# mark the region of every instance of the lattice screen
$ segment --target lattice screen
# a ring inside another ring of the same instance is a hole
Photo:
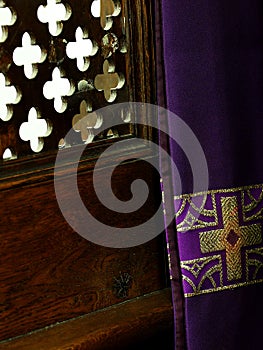
[[[101,133],[94,139],[92,132],[93,128],[100,128],[103,123],[102,117],[91,112],[112,103],[121,102],[130,100],[129,83],[129,69],[127,49],[127,15],[124,1],[99,0],[0,0],[0,158],[7,160],[28,156],[41,152],[51,152],[60,148],[72,146],[83,142],[88,143],[114,136],[128,135],[133,131],[130,121],[114,130]],[[90,124],[75,130],[70,139],[64,141],[64,136],[76,121],[88,113],[91,113]],[[114,119],[122,116],[113,116]]]

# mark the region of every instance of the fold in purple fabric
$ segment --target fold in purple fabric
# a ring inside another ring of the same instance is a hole
[[[175,197],[174,208],[181,208],[174,227],[169,227],[167,231],[167,239],[170,246],[172,283],[174,297],[176,349],[207,350],[260,349],[262,345],[263,285],[262,209],[263,177],[262,147],[263,132],[263,0],[246,1],[242,0],[197,0],[162,0],[162,40],[157,40],[158,66],[157,64],[158,102],[184,120],[197,137],[207,159],[209,175],[209,189],[200,221],[187,229],[188,220],[195,209],[191,202],[194,197],[192,175],[188,160],[183,151],[174,141],[167,142],[166,136],[160,134],[160,144],[169,150],[181,174],[182,194],[178,194],[176,179],[171,180]],[[200,275],[204,267],[209,280],[201,279]],[[165,87],[163,92],[161,69],[164,69]],[[180,281],[184,295],[183,300],[177,301],[183,296],[178,286]],[[168,128],[173,129],[172,119]],[[166,165],[162,164],[164,174]]]

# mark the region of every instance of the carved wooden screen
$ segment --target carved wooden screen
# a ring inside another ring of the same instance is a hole
[[[151,128],[143,126],[143,115],[136,121],[128,108],[112,116],[114,121],[121,124],[94,135],[94,128],[101,131],[105,122],[97,111],[103,107],[129,101],[155,103],[154,46],[152,23],[153,0],[0,0],[0,210],[1,214],[0,247],[0,341],[101,309],[127,299],[135,298],[167,287],[164,236],[159,236],[146,244],[128,249],[112,249],[95,245],[79,236],[69,227],[59,210],[54,189],[54,164],[59,147],[69,156],[84,144],[88,144],[79,166],[79,187],[85,203],[93,214],[104,222],[110,219],[115,227],[126,227],[143,222],[153,215],[160,203],[159,178],[146,162],[134,159],[156,157],[151,148],[146,145],[138,149],[120,148],[118,156],[121,162],[129,154],[130,161],[117,168],[112,185],[122,200],[128,200],[131,192],[126,190],[134,179],[143,178],[148,183],[150,195],[142,210],[133,214],[113,215],[99,204],[92,187],[92,176],[94,165],[101,152],[116,141],[130,139],[138,136],[145,139],[152,139],[154,134]],[[69,181],[72,170],[70,160],[64,172]],[[88,124],[78,123],[88,112]],[[72,125],[73,131],[65,138]]]
[[[100,127],[104,122],[99,116],[92,118],[89,126],[75,132],[66,141],[64,137],[77,119],[86,114],[113,103],[145,99],[145,88],[151,93],[150,87],[141,86],[140,81],[148,74],[149,66],[145,66],[142,48],[142,38],[147,36],[140,24],[137,33],[130,28],[137,25],[139,19],[146,22],[146,18],[138,18],[138,11],[136,17],[136,2],[128,1],[98,0],[80,0],[76,1],[40,0],[6,0],[0,2],[0,122],[1,128],[0,155],[3,160],[20,159],[38,154],[45,155],[55,152],[58,148],[69,147],[85,142],[92,143],[115,137],[131,136],[135,131],[128,111],[113,118],[122,118],[127,122],[111,130],[105,131],[94,138],[91,129]],[[149,14],[152,7],[148,6]]]

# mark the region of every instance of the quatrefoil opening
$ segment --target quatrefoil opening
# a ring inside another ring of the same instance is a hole
[[[119,1],[115,0],[94,0],[91,6],[91,11],[92,15],[96,18],[100,18],[100,22],[101,26],[104,30],[108,30],[111,29],[113,22],[113,18],[111,17],[115,17],[119,15],[121,11],[121,5]]]
[[[110,64],[108,60],[105,60],[104,64],[103,65],[103,74],[100,74],[95,77],[94,84],[95,88],[99,91],[104,91],[104,94],[105,98],[108,102],[112,102],[116,99],[117,95],[117,90],[122,88],[123,87],[125,83],[125,79],[123,75],[115,72],[115,68],[114,65]]]
[[[57,67],[53,70],[52,75],[52,81],[49,81],[44,84],[43,89],[43,94],[45,98],[50,100],[54,98],[54,108],[58,113],[62,113],[66,110],[67,106],[67,102],[65,99],[66,96],[70,96],[74,93],[75,89],[74,85],[71,81],[64,77],[64,73]]]
[[[82,141],[87,144],[92,142],[94,138],[94,136],[93,129],[97,129],[101,127],[103,120],[102,116],[97,114],[96,112],[92,112],[92,108],[91,107],[85,100],[83,100],[80,105],[80,113],[75,115],[72,120],[72,124],[73,128],[76,132],[80,132],[81,134]]]
[[[5,42],[8,36],[8,26],[13,26],[16,21],[17,17],[16,13],[13,9],[9,7],[5,7],[5,3],[4,2],[0,0],[0,43],[1,43]]]
[[[40,5],[38,8],[37,12],[37,16],[40,22],[48,24],[48,28],[51,35],[56,36],[57,36],[62,33],[63,25],[62,21],[67,21],[70,17],[72,13],[71,7],[67,4],[65,4],[61,3],[61,0],[47,0],[47,5]]]
[[[18,89],[14,86],[10,85],[9,81],[3,73],[0,73],[0,118],[4,121],[9,121],[12,117],[13,113],[13,109],[12,105],[19,103],[21,99],[22,95]]]
[[[14,50],[13,55],[13,59],[14,63],[18,66],[24,66],[24,72],[25,76],[29,79],[34,79],[38,73],[38,69],[37,64],[45,61],[47,54],[45,51],[40,48],[40,46],[36,45],[36,41],[34,37],[27,32],[24,32],[22,39],[22,47],[18,47]]]
[[[88,32],[84,30],[84,31],[79,27],[78,27],[75,34],[76,40],[75,42],[69,42],[67,45],[66,50],[67,56],[71,59],[76,59],[77,61],[77,66],[80,71],[86,71],[90,64],[89,56],[93,56],[97,53],[98,49],[98,46],[89,39],[88,38]]]
[[[29,112],[28,117],[28,121],[21,124],[19,131],[20,138],[24,141],[30,141],[30,146],[33,152],[39,152],[43,149],[44,143],[43,138],[49,136],[52,131],[52,125],[49,120],[41,119],[41,114],[36,108],[32,107]]]

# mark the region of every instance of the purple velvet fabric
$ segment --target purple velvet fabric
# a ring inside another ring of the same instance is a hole
[[[166,107],[185,121],[192,129],[204,150],[208,165],[209,177],[209,190],[236,189],[228,195],[237,198],[240,225],[246,225],[249,219],[242,217],[240,208],[247,205],[241,200],[250,190],[242,191],[240,187],[263,184],[262,140],[263,135],[263,0],[248,1],[244,0],[182,0],[162,0],[162,40],[157,41],[157,46],[162,44],[165,85],[165,92],[162,91],[160,52],[158,65],[159,103],[163,105],[165,96]],[[204,231],[205,227],[184,233],[170,226],[167,232],[167,240],[170,245],[172,285],[174,295],[176,323],[176,349],[205,350],[262,349],[263,305],[262,298],[263,286],[261,282],[246,286],[250,271],[242,269],[242,276],[235,282],[240,284],[239,288],[221,289],[220,291],[200,294],[178,301],[182,295],[178,289],[180,268],[179,259],[184,262],[193,259],[205,259],[209,256],[200,251],[200,232]],[[184,153],[176,143],[166,144],[165,136],[161,135],[160,143],[169,149],[181,175],[183,194],[192,193],[192,173]],[[222,194],[215,195],[215,203],[219,219],[218,228],[222,228],[222,212],[220,208],[221,198],[227,195]],[[233,282],[226,279],[226,270],[221,282],[215,278],[215,282],[227,286]],[[257,215],[255,221],[255,225],[262,225],[262,215]],[[249,255],[242,247],[242,263]],[[187,295],[189,286],[184,279],[183,290]],[[259,199],[261,188],[251,196]],[[176,182],[173,178],[173,193],[177,194]],[[224,266],[227,254],[220,252]],[[258,246],[259,252],[262,247],[262,241]],[[208,197],[207,208],[211,210],[210,206]],[[182,326],[185,333],[186,342],[182,330]],[[169,127],[173,128],[172,120]],[[177,219],[176,226],[180,223]]]

